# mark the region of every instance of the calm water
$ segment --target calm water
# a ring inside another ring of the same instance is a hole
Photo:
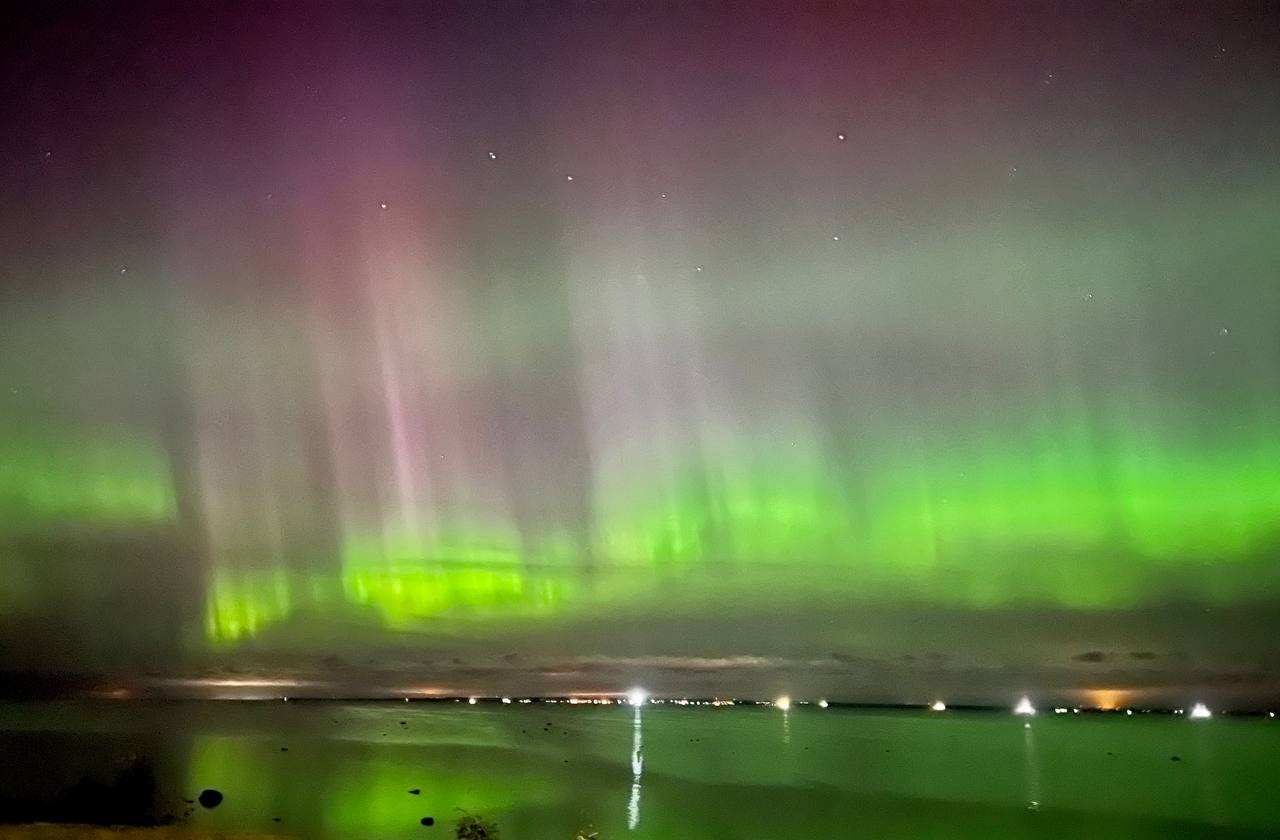
[[[590,822],[605,840],[616,838],[791,838],[1194,837],[1276,837],[1280,831],[1280,720],[1220,719],[1204,722],[1162,717],[1040,716],[1029,727],[1012,715],[845,710],[647,706],[641,712],[625,706],[279,703],[140,703],[0,705],[0,740],[5,790],[56,789],[137,753],[152,761],[163,792],[181,800],[212,786],[227,796],[217,810],[195,809],[191,822],[211,829],[281,833],[320,838],[413,838],[449,836],[448,825],[462,810],[496,819],[506,840],[566,840]],[[434,829],[418,824],[423,816],[436,817]]]

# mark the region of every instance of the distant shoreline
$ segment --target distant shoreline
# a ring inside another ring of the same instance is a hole
[[[611,695],[510,697],[457,695],[417,697],[362,696],[233,696],[215,697],[170,693],[147,693],[125,696],[91,692],[59,696],[29,697],[0,697],[0,703],[37,704],[67,702],[90,702],[125,705],[136,704],[227,703],[250,704],[392,704],[473,705],[494,706],[499,705],[630,706],[626,698]],[[788,711],[810,706],[814,713],[836,710],[869,710],[925,713],[929,717],[958,712],[1015,715],[1011,707],[985,704],[948,704],[945,711],[932,711],[928,704],[898,704],[829,700],[821,707],[818,700],[795,700]],[[750,698],[678,697],[649,697],[644,706],[661,706],[754,709],[775,707],[774,701]],[[1039,709],[1039,717],[1082,715],[1126,717],[1136,715],[1185,716],[1186,709],[1171,707],[1137,707],[1106,709],[1082,706]],[[1276,712],[1267,708],[1213,708],[1213,716],[1226,717],[1276,719]]]

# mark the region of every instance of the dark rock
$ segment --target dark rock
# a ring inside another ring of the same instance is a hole
[[[281,822],[281,818],[279,817],[273,817],[273,822]]]
[[[289,748],[285,747],[281,747],[280,750],[282,752],[287,752]]]
[[[125,766],[109,781],[86,777],[47,800],[40,799],[9,801],[0,794],[0,822],[73,822],[101,825],[160,825],[170,821],[171,805],[159,794],[150,763],[145,758],[129,755]]]
[[[1174,755],[1175,756],[1171,756],[1170,760],[1173,761],[1181,761],[1181,760],[1180,756]]]
[[[198,798],[199,803],[204,807],[210,809],[218,807],[223,801],[224,798],[222,793],[215,789],[205,789],[200,794]]]
[[[420,793],[420,789],[415,788],[408,791],[409,794],[415,795],[419,795]]]
[[[435,821],[433,817],[427,816],[429,817],[423,817],[420,821],[421,825],[426,826],[433,826]]]

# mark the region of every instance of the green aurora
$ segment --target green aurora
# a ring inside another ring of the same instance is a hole
[[[903,628],[970,653],[1000,645],[981,627],[1033,624],[1035,639],[991,667],[1062,664],[1086,650],[1220,662],[1229,674],[1274,674],[1280,651],[1250,617],[1280,605],[1280,256],[1275,45],[1229,16],[1155,22],[1124,8],[1082,19],[1047,11],[894,24],[840,11],[829,24],[768,13],[722,26],[692,12],[572,15],[533,37],[514,19],[494,26],[456,8],[436,20],[332,9],[317,30],[276,21],[259,40],[211,24],[207,38],[142,25],[159,46],[120,65],[97,52],[67,67],[57,33],[34,24],[5,66],[11,126],[1,229],[11,249],[0,288],[0,643],[0,669],[130,675],[253,665],[308,668],[339,650],[344,661],[374,661],[384,649],[490,662],[540,643],[576,656],[925,658]],[[199,69],[189,91],[156,56],[173,53]]]

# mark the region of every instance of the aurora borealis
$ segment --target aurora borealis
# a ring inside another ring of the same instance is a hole
[[[904,4],[344,4],[226,8],[68,5],[3,13],[0,291],[0,669],[130,675],[247,667],[318,673],[366,667],[385,685],[493,686],[571,672],[601,688],[626,688],[636,670],[675,688],[733,670],[740,685],[771,692],[800,682],[851,697],[932,700],[934,685],[978,700],[1042,688],[1224,691],[1252,702],[1278,692],[1280,595],[1280,158],[1280,53],[1275,12],[1259,4]]]

